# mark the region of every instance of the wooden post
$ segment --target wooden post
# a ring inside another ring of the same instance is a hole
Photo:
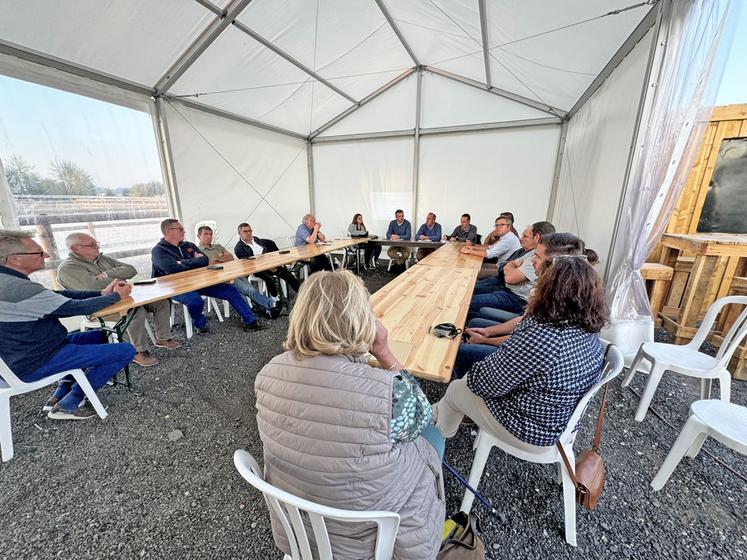
[[[52,260],[59,260],[59,252],[54,237],[52,224],[46,214],[40,214],[36,221],[36,227],[37,237],[39,244]],[[58,288],[56,269],[50,269],[48,270],[53,288]]]

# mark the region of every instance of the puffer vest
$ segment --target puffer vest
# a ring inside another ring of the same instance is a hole
[[[435,559],[439,547],[441,528],[445,515],[444,492],[439,458],[432,446],[421,436],[414,441],[394,444],[390,442],[393,372],[371,367],[363,359],[343,356],[319,356],[299,361],[288,351],[274,358],[258,373],[255,383],[258,428],[263,445],[266,480],[275,486],[295,495],[326,506],[358,511],[381,510],[397,512],[401,517],[393,558],[412,560]],[[373,524],[344,524],[326,521],[334,558],[356,560],[372,558],[377,530]],[[291,554],[287,538],[278,519],[271,513],[272,528],[276,544],[285,554]],[[307,526],[307,534],[313,539],[313,532]]]

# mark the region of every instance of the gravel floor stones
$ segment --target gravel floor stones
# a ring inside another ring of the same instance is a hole
[[[288,317],[263,321],[270,328],[256,333],[244,333],[235,314],[223,324],[212,318],[210,335],[196,335],[176,351],[155,350],[161,365],[146,369],[133,366],[135,394],[118,387],[102,389],[111,415],[106,421],[64,422],[49,420],[41,411],[48,389],[11,399],[16,458],[0,467],[0,559],[17,560],[55,558],[98,559],[172,559],[277,558],[262,497],[241,480],[232,463],[233,450],[244,447],[261,461],[262,452],[255,419],[253,383],[257,370],[281,349]],[[696,459],[683,461],[663,490],[655,494],[648,486],[687,416],[689,403],[698,397],[698,383],[680,376],[666,375],[654,399],[653,407],[674,429],[652,413],[640,424],[632,419],[639,398],[617,381],[612,384],[601,452],[607,464],[607,484],[600,505],[593,512],[577,509],[578,548],[564,544],[561,496],[554,467],[524,463],[494,449],[479,488],[500,510],[495,517],[477,506],[493,558],[684,558],[747,559],[747,483],[727,468],[747,476],[746,459],[710,440]],[[446,460],[466,476],[471,464],[473,435],[465,426],[446,445]],[[447,511],[456,512],[463,494],[463,488],[446,473]],[[579,434],[577,451],[590,444],[598,399]],[[381,267],[364,274],[372,292],[394,277]],[[732,401],[747,405],[747,382],[733,383]],[[432,402],[441,397],[446,387],[432,383],[422,384]],[[646,379],[642,375],[633,380],[633,389],[640,392]]]

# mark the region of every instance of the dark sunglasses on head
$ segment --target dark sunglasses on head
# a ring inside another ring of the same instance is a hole
[[[457,337],[462,331],[462,329],[457,328],[454,324],[450,323],[442,323],[431,327],[430,332],[435,336],[439,338],[446,338],[453,339]]]

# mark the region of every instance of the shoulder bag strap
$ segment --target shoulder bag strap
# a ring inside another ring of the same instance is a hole
[[[578,491],[579,485],[576,479],[573,468],[572,468],[565,452],[562,445],[557,441],[556,445],[562,458],[563,462],[568,473],[574,486]]]

